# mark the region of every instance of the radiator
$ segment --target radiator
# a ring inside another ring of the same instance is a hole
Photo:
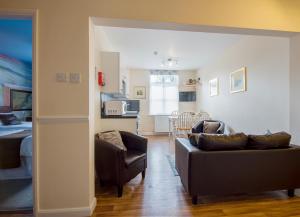
[[[155,127],[154,131],[157,133],[165,133],[169,132],[169,119],[167,115],[166,116],[158,115],[160,116],[155,116]]]

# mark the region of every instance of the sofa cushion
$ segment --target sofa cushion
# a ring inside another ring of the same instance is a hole
[[[235,150],[241,150],[246,148],[248,138],[247,137],[244,133],[240,133],[228,135],[220,134],[206,134],[202,133],[202,134],[195,135],[197,134],[190,134],[189,137],[191,144],[199,148],[200,149],[207,151],[216,151]]]
[[[204,120],[203,127],[203,133],[214,134],[215,134],[220,126],[220,123],[219,122],[205,121]]]
[[[256,149],[260,150],[269,149],[284,148],[288,148],[290,144],[291,136],[291,135],[285,132],[278,132],[278,133],[262,135],[248,135],[248,139],[247,148],[250,149]]]
[[[116,146],[125,151],[127,150],[127,149],[122,140],[120,133],[117,131],[113,130],[113,131],[102,132],[98,134],[99,139],[101,139],[111,144]]]
[[[144,160],[146,156],[146,153],[134,150],[128,150],[125,155],[125,165],[128,167],[136,162],[140,160]]]

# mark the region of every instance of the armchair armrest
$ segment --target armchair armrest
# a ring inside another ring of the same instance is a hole
[[[124,144],[127,148],[127,149],[132,150],[137,150],[146,153],[147,151],[147,145],[148,141],[147,138],[137,135],[133,133],[124,131],[120,131],[121,136]]]
[[[112,180],[117,183],[119,182],[120,174],[123,167],[124,169],[125,163],[125,151],[117,146],[116,146],[105,141],[100,139],[96,136],[95,141],[95,166],[98,178],[99,177],[103,180]]]

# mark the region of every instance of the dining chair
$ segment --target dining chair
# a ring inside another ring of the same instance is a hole
[[[206,112],[198,112],[200,113],[196,113],[193,117],[193,125],[194,125],[200,122],[200,121],[209,120],[211,119],[208,113]]]
[[[175,138],[176,125],[176,121],[179,115],[179,113],[177,110],[172,112],[170,117],[169,118],[169,144],[170,142],[172,141],[170,140]]]
[[[171,116],[174,117],[178,116],[179,114],[180,113],[176,110],[177,111],[172,111]]]
[[[179,115],[176,121],[176,125],[175,136],[176,137],[186,136],[188,132],[190,132],[193,125],[193,117],[191,113],[189,112],[184,112]]]

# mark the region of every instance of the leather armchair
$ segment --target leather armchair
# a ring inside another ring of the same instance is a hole
[[[203,133],[203,129],[204,121],[201,121],[197,123],[192,129],[192,133]],[[216,134],[224,134],[225,126],[225,125],[222,121],[212,120],[204,120],[207,122],[218,122],[220,124],[218,130],[217,128]]]
[[[121,131],[120,132],[123,142],[127,149],[127,151],[122,150],[122,149],[103,140],[99,139],[98,135],[95,136],[95,167],[98,178],[101,184],[106,183],[106,182],[117,186],[118,192],[118,197],[121,197],[123,192],[123,185],[135,177],[140,173],[142,173],[142,178],[144,179],[147,166],[147,139],[141,136],[129,132]]]

